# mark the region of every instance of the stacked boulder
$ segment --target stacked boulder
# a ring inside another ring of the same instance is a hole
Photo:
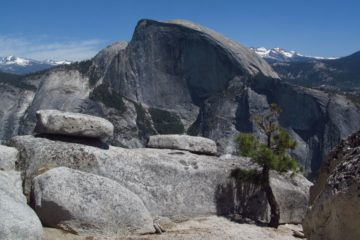
[[[114,128],[113,124],[107,120],[103,118],[83,114],[79,113],[74,113],[64,112],[56,110],[40,110],[36,112],[37,122],[35,129],[36,132],[42,134],[52,134],[69,136],[99,139],[103,140],[107,140],[113,136]]]
[[[0,146],[0,168],[8,171],[0,171],[0,190],[2,194],[0,209],[0,239],[42,239],[43,235],[42,222],[44,226],[58,228],[75,234],[88,235],[116,236],[120,235],[152,233],[155,231],[152,217],[140,198],[119,183],[111,179],[61,166],[66,165],[66,161],[74,163],[72,157],[73,143],[65,143],[64,140],[71,140],[80,139],[83,144],[98,140],[104,142],[113,136],[113,125],[107,120],[97,117],[76,113],[70,113],[53,110],[42,110],[37,112],[37,125],[35,130],[39,135],[35,137],[31,136],[35,142],[45,143],[42,141],[57,142],[62,142],[67,145],[68,151],[61,152],[64,162],[59,162],[55,166],[49,159],[45,159],[42,166],[32,173],[31,178],[27,177],[26,168],[38,163],[29,157],[29,153],[23,148],[19,158],[19,152],[13,147]],[[29,199],[33,209],[28,206],[26,197],[22,193],[22,180],[19,172],[11,171],[16,166],[24,172],[27,185],[24,190]],[[46,149],[44,144],[37,150]],[[46,155],[51,158],[58,157],[53,155]]]
[[[31,177],[31,202],[37,214],[45,226],[59,228],[76,234],[112,236],[118,235],[152,233],[154,230],[152,217],[139,197],[120,184],[108,178],[64,167],[66,162],[54,164],[50,161],[44,161],[45,165],[39,168]],[[64,141],[58,136],[69,137],[64,140],[82,139],[82,143],[88,143],[95,139],[104,142],[113,136],[114,127],[110,122],[103,118],[77,113],[62,112],[57,110],[39,110],[37,114],[37,123],[35,130],[40,136]],[[69,152],[62,153],[71,158],[64,159],[72,161],[71,156],[72,146],[69,142]],[[47,138],[37,138],[38,140]]]
[[[164,216],[174,219],[181,219],[207,215],[216,215],[222,202],[215,200],[226,193],[218,192],[221,187],[230,181],[231,172],[235,168],[250,167],[249,160],[237,157],[226,160],[213,156],[194,154],[187,151],[168,149],[155,149],[151,148],[127,149],[111,146],[107,149],[76,143],[72,143],[45,138],[30,136],[18,136],[9,141],[11,145],[20,149],[24,157],[20,161],[20,165],[24,167],[25,177],[24,190],[28,195],[34,187],[34,181],[40,170],[62,166],[108,178],[115,181],[135,194],[140,198],[152,216]]]
[[[150,136],[148,146],[152,148],[130,149],[110,146],[104,148],[88,143],[95,139],[103,142],[112,137],[113,127],[108,121],[97,117],[74,113],[69,113],[52,110],[38,111],[37,136],[16,136],[6,143],[20,151],[19,159],[0,162],[0,166],[15,166],[24,173],[23,191],[29,198],[31,205],[41,222],[46,226],[57,228],[79,235],[104,236],[115,236],[133,234],[141,234],[164,230],[158,223],[159,219],[170,221],[184,220],[199,216],[242,214],[239,210],[244,203],[240,198],[247,199],[246,202],[254,206],[242,206],[250,211],[254,219],[267,219],[268,209],[264,198],[257,204],[251,200],[265,196],[258,191],[249,194],[243,191],[243,185],[234,176],[234,171],[241,169],[250,169],[256,167],[248,158],[232,156],[217,156],[216,144],[210,139],[180,135],[164,135]],[[303,176],[297,175],[293,178],[273,173],[271,182],[281,209],[281,223],[297,223],[301,221],[304,214],[310,184]],[[293,196],[285,200],[283,196]]]

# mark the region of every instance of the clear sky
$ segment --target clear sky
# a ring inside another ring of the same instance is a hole
[[[247,46],[280,47],[313,56],[344,56],[360,50],[360,0],[354,0],[238,0],[176,0],[57,0],[1,0],[0,7],[0,56],[14,55],[39,59],[59,59],[78,60],[92,57],[98,50],[115,41],[130,39],[138,19],[147,18],[159,20],[180,19],[187,19],[211,28]]]

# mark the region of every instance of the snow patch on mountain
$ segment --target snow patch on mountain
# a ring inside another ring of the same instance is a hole
[[[8,56],[6,57],[0,58],[0,64],[3,64],[7,65],[16,64],[21,66],[25,66],[29,64],[30,62],[30,60],[26,59],[13,56]]]
[[[70,61],[62,60],[64,61],[47,60],[41,61],[25,58],[13,56],[6,56],[4,57],[0,57],[0,71],[9,73],[18,74],[25,74],[29,73],[43,70],[56,66],[60,65],[71,64],[71,62]]]
[[[264,58],[269,61],[278,62],[283,62],[304,61],[310,61],[316,59],[316,60],[333,59],[337,59],[334,57],[328,57],[330,58],[322,57],[306,56],[295,51],[289,50],[291,51],[281,48],[273,48],[269,49],[262,47],[260,47],[256,48],[252,47],[250,49],[263,58]]]

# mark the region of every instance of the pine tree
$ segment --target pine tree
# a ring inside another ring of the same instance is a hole
[[[296,160],[289,155],[288,150],[296,148],[296,143],[285,130],[280,127],[277,123],[277,118],[281,111],[281,108],[276,104],[272,104],[269,113],[264,115],[255,115],[251,117],[266,137],[266,143],[262,143],[259,139],[252,135],[247,133],[240,133],[235,139],[239,146],[241,155],[252,158],[252,160],[261,166],[261,186],[266,195],[269,204],[271,209],[271,218],[268,226],[277,228],[279,226],[280,216],[280,210],[270,185],[270,169],[280,172],[284,172],[291,171],[295,172],[299,170],[299,168]]]

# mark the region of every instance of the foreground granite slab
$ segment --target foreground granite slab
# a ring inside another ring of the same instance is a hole
[[[178,150],[145,148],[133,149],[127,149],[111,146],[106,149],[79,143],[29,136],[19,136],[12,139],[9,144],[17,148],[20,153],[19,167],[24,171],[25,175],[24,189],[26,194],[30,193],[32,179],[38,174],[55,167],[63,166],[109,178],[117,182],[137,195],[142,201],[153,217],[160,216],[167,217],[174,220],[180,220],[209,215],[227,215],[237,213],[242,213],[246,210],[253,219],[266,219],[268,213],[266,200],[258,187],[239,182],[234,173],[242,169],[249,169],[255,167],[250,159],[228,155],[219,157],[206,155],[200,155]],[[273,181],[279,197],[280,206],[283,206],[282,222],[299,222],[300,213],[306,211],[299,209],[307,203],[307,190],[297,186],[306,186],[307,180],[299,175],[293,182],[286,177],[274,176],[286,183],[276,184],[280,181]]]

